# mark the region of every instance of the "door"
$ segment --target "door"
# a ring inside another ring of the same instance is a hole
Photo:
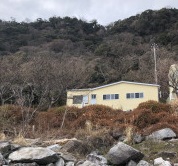
[[[96,94],[91,94],[91,103],[92,105],[96,104]]]
[[[87,103],[88,105],[88,95],[84,95],[86,96],[83,96],[82,107],[84,107]]]

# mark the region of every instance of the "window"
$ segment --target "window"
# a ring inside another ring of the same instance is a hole
[[[81,95],[76,95],[78,96],[73,96],[73,104],[81,104],[83,100],[83,96]]]
[[[139,98],[139,93],[135,93],[135,98]]]
[[[115,94],[115,99],[119,99],[119,94]]]
[[[105,94],[107,95],[103,95],[103,100],[110,100],[119,99],[119,94]]]
[[[96,99],[96,94],[91,94],[91,99]]]
[[[108,95],[103,95],[103,100],[110,100],[110,94],[106,94]]]
[[[144,97],[143,93],[127,93],[126,96],[127,99],[138,98],[143,98]]]
[[[143,98],[143,93],[139,93],[139,97],[142,98]]]

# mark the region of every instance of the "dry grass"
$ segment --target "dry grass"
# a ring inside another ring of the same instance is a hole
[[[126,142],[131,143],[132,143],[133,139],[133,137],[134,131],[133,126],[128,126],[127,128],[126,126],[125,132],[126,138]]]
[[[83,129],[87,133],[82,135],[90,135],[94,133],[94,131],[100,131],[104,128],[108,130],[120,129],[126,132],[130,141],[132,132],[137,132],[146,135],[158,129],[165,127],[169,127],[173,129],[178,134],[178,116],[174,113],[177,107],[177,103],[171,104],[172,105],[160,103],[153,101],[146,101],[148,102],[141,103],[136,109],[131,112],[124,112],[120,110],[115,110],[109,107],[101,105],[93,105],[82,108],[70,107],[61,107],[53,108],[45,112],[38,112],[33,120],[30,125],[35,127],[35,131],[30,134],[31,130],[29,131],[28,136],[32,135],[35,137],[43,137],[48,135],[53,139],[64,136],[72,138],[71,137],[75,136],[75,132],[78,132],[78,135]],[[21,120],[21,115],[18,107],[13,106],[0,107],[0,115],[2,114],[6,122],[12,121],[13,126],[17,127]],[[66,117],[65,117],[63,129],[60,129],[64,115],[66,108],[67,110]],[[0,123],[2,125],[4,124],[3,128],[8,128],[8,123],[2,122],[4,123]],[[4,114],[3,110],[6,110]],[[20,127],[18,132],[20,131]]]
[[[176,99],[172,101],[171,100],[170,105],[172,110],[175,115],[178,115],[178,99]]]
[[[28,144],[24,137],[20,132],[15,138],[14,137],[13,143],[23,146],[29,145]]]
[[[7,138],[5,134],[4,133],[0,133],[0,141],[4,141],[8,139]]]

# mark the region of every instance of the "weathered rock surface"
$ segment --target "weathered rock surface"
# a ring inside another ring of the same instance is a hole
[[[53,165],[58,166],[64,166],[65,164],[64,160],[61,158]]]
[[[140,160],[138,164],[137,162],[137,166],[150,166],[152,165],[147,162],[148,161],[141,160]]]
[[[137,166],[137,163],[134,161],[133,160],[129,161],[126,165],[127,166]]]
[[[145,138],[140,134],[136,133],[133,138],[133,142],[136,143],[141,143]]]
[[[75,140],[70,140],[72,141],[68,141],[63,147],[63,149],[70,153],[75,153],[79,154],[84,155],[88,154],[90,151],[90,150],[89,146],[85,144],[81,141]]]
[[[0,165],[5,165],[6,163],[6,162],[2,154],[0,152]]]
[[[64,153],[66,154],[62,153],[61,152],[60,157],[61,157],[65,160],[63,161],[69,162],[70,161],[75,162],[76,160],[76,159],[73,155],[69,153]]]
[[[55,162],[59,159],[58,155],[53,151],[49,149],[40,147],[23,147],[25,148],[20,148],[20,149],[16,151],[11,153],[8,158],[10,160],[13,162],[17,162],[26,163],[36,162],[38,164],[47,164]]]
[[[128,163],[131,159],[132,160],[136,162],[140,161],[144,156],[141,152],[135,149],[128,145],[121,142],[118,143],[118,144],[111,148],[107,154],[107,158],[108,160],[111,164],[120,165]]]
[[[57,145],[59,144],[55,144],[53,145],[47,146],[47,148],[55,152],[59,152],[62,147],[63,146]]]
[[[11,166],[38,166],[38,164],[34,162],[32,163],[15,163],[9,165]]]
[[[10,152],[11,150],[11,144],[9,142],[3,141],[1,142],[0,143],[0,152],[3,156],[4,155]]]
[[[94,153],[89,153],[91,154],[87,155],[87,158],[86,156],[87,160],[91,161],[93,163],[100,165],[106,165],[107,163],[107,159],[101,155],[98,155],[96,152],[92,152]]]
[[[120,137],[124,136],[123,130],[122,132],[120,129],[114,129],[114,130],[110,132],[111,136],[115,139],[119,140]]]
[[[171,163],[168,161],[163,160],[163,158],[161,156],[160,158],[156,158],[154,161],[154,166],[171,166]]]
[[[77,166],[100,166],[96,164],[91,162],[92,161],[85,160],[87,161],[85,161],[82,163],[77,164]]]
[[[145,138],[148,139],[154,139],[161,140],[175,138],[176,136],[175,132],[171,129],[169,128],[165,128],[154,132]]]
[[[175,158],[177,157],[177,153],[175,152],[174,152],[165,151],[161,152],[157,155],[159,156],[163,158],[163,159],[170,158],[170,159]]]
[[[66,166],[74,166],[74,162],[70,162],[72,161],[68,162],[67,161]]]

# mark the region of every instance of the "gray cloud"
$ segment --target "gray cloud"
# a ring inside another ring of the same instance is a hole
[[[135,15],[144,11],[148,9],[160,9],[164,7],[169,7],[178,8],[178,1],[174,0],[116,0],[1,0],[0,7],[0,19],[5,20],[10,20],[11,17],[15,18],[18,21],[23,21],[27,18],[33,21],[39,18],[48,19],[49,17],[56,16],[64,17],[65,16],[75,17],[85,19],[89,21],[95,19],[101,24],[106,25],[117,20],[126,18],[130,16]]]

